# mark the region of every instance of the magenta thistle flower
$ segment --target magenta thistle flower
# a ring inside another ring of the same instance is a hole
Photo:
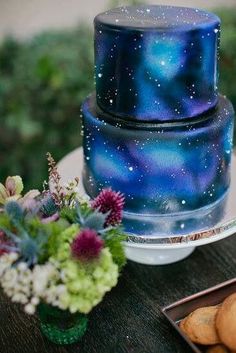
[[[106,219],[105,226],[112,225],[112,226],[116,225],[120,223],[122,219],[122,212],[124,205],[125,202],[124,195],[119,192],[112,191],[112,190],[113,189],[109,188],[107,189],[103,189],[100,193],[92,202],[92,208],[94,209],[98,209],[99,212],[104,213],[109,213]]]
[[[102,240],[94,230],[90,229],[84,229],[79,233],[73,241],[71,245],[71,248],[72,256],[76,259],[83,261],[88,261],[98,257],[99,256],[104,244],[103,240]]]

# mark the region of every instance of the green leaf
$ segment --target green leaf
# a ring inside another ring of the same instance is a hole
[[[125,253],[124,246],[123,242],[127,239],[127,237],[125,233],[124,234],[121,228],[113,228],[106,233],[104,234],[105,246],[108,247],[112,255],[113,259],[114,262],[118,265],[119,269],[119,272],[125,266],[126,262],[126,258]]]
[[[75,223],[77,213],[75,208],[65,207],[64,206],[60,212],[60,217],[66,219],[70,224]]]

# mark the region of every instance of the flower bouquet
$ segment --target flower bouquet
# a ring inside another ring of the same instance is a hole
[[[53,342],[59,344],[72,344],[81,338],[87,327],[87,315],[97,304],[101,302],[106,292],[110,291],[117,283],[119,274],[126,261],[122,243],[126,238],[121,226],[122,209],[124,204],[124,199],[123,195],[110,189],[103,189],[99,195],[93,200],[80,196],[77,191],[78,182],[77,178],[63,186],[54,159],[48,153],[49,177],[49,183],[44,183],[43,191],[33,190],[22,196],[23,186],[22,179],[18,176],[8,177],[4,185],[0,183],[0,285],[7,296],[14,302],[22,304],[26,313],[31,314],[37,313],[40,319],[42,332]]]

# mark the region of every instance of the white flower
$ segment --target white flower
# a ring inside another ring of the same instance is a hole
[[[4,291],[7,296],[11,298],[14,294],[14,291],[12,289],[4,288]]]
[[[23,304],[25,304],[29,301],[28,300],[27,296],[21,293],[17,293],[13,295],[11,299],[14,303],[15,302]]]
[[[4,272],[12,265],[7,262],[8,261],[4,262],[3,259],[1,259],[0,264],[0,278],[2,277],[4,273]],[[3,258],[6,256],[4,255],[1,257]]]
[[[1,276],[2,274],[5,270],[5,269],[10,268],[13,263],[18,259],[18,254],[16,253],[8,253],[10,254],[5,254],[0,257],[0,270]]]
[[[38,297],[33,297],[31,300],[31,304],[35,306],[37,306],[38,305],[40,301]]]
[[[23,304],[25,312],[29,314],[34,314],[38,304],[42,301],[62,309],[67,309],[62,299],[62,298],[67,296],[67,287],[63,284],[61,284],[61,271],[56,261],[50,261],[43,265],[36,265],[32,270],[28,268],[26,262],[21,262],[13,267],[13,265],[18,258],[18,254],[5,254],[0,257],[0,283],[5,293],[10,297],[12,301]]]
[[[57,270],[55,266],[51,263],[47,263],[47,264],[39,266],[40,265],[35,266],[34,270],[33,271],[33,291],[36,295],[40,297],[45,295],[45,292],[49,284],[53,279],[54,278],[58,278]]]
[[[17,267],[18,267],[18,269],[22,272],[26,271],[28,268],[27,263],[24,262],[20,262]]]
[[[59,285],[56,287],[57,293],[58,296],[63,295],[65,294],[63,293],[65,293],[67,289],[66,290],[66,286],[61,284],[62,285]]]
[[[5,284],[5,287],[11,288],[14,287],[17,280],[17,274],[18,276],[16,268],[14,268],[10,267],[9,269],[8,267],[3,275],[3,280]]]
[[[18,255],[15,253],[5,254],[5,255],[1,256],[0,261],[0,275],[1,273],[0,282],[2,287],[5,293],[10,297],[13,302],[17,302],[23,304],[27,304],[31,298],[32,274],[31,270],[27,268],[27,264],[22,262],[17,265],[13,267],[14,262],[18,259]]]
[[[33,315],[34,314],[36,309],[34,305],[30,303],[28,304],[24,307],[25,312],[28,314]]]
[[[18,255],[18,254],[13,252],[5,255],[8,257],[11,264],[17,260],[19,256]]]
[[[79,189],[76,196],[76,199],[80,204],[84,204],[89,206],[90,204],[90,198],[89,196],[85,194],[81,195],[79,192]]]

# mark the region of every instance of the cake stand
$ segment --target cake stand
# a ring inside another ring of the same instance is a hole
[[[236,233],[236,173],[232,172],[232,176],[230,188],[227,196],[224,215],[219,223],[218,223],[212,228],[203,229],[202,231],[193,232],[189,234],[184,233],[177,236],[167,238],[155,237],[156,236],[148,237],[137,236],[134,234],[129,234],[127,242],[125,242],[125,246],[127,258],[133,261],[144,264],[153,265],[161,265],[170,264],[182,260],[191,254],[197,246],[201,246],[221,240]],[[62,182],[66,183],[70,180],[77,176],[80,178],[79,191],[81,194],[85,194],[82,181],[83,157],[83,153],[82,146],[67,155],[58,163],[58,169],[62,177]],[[236,155],[232,154],[232,171],[236,170]]]

